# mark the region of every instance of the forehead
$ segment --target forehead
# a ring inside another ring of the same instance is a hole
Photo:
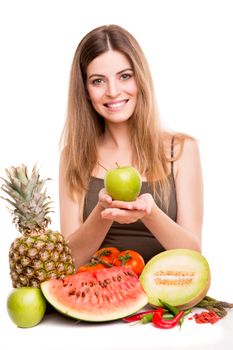
[[[132,69],[132,65],[129,59],[122,53],[118,51],[112,50],[110,50],[100,55],[90,62],[90,63],[87,67],[87,75],[94,74],[99,74],[104,75],[108,73],[119,72],[125,69]]]

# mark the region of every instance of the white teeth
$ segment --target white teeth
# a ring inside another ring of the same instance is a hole
[[[120,102],[109,104],[106,105],[110,108],[117,108],[123,105],[124,103],[125,105],[125,101],[122,101]]]

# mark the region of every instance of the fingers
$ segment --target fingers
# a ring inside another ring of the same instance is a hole
[[[102,205],[104,207],[109,207],[107,206],[111,205],[112,201],[112,198],[107,194],[105,189],[104,188],[100,190],[99,195],[99,201]]]
[[[107,208],[102,211],[101,216],[102,218],[111,220],[115,221],[119,223],[131,223],[135,222],[141,218],[145,215],[145,211],[133,210],[129,210],[114,208]]]
[[[136,201],[128,202],[123,201],[113,200],[111,204],[111,208],[117,208],[121,209],[134,210],[145,211],[146,209],[146,203],[142,200],[137,199]]]
[[[106,208],[107,207],[131,210],[146,210],[146,204],[143,200],[137,199],[136,201],[128,202],[124,201],[114,200],[109,196],[104,188],[100,190],[99,195],[99,201],[102,205],[102,206]]]
[[[156,205],[153,198],[151,194],[147,193],[140,195],[138,199],[138,200],[142,201],[145,205],[145,212],[146,214],[150,214],[154,205]]]
[[[107,203],[108,204],[112,204],[112,198],[108,195],[107,194],[103,196],[102,201]]]
[[[103,208],[121,209],[123,210],[143,212],[145,216],[145,214],[150,214],[153,206],[155,204],[153,198],[150,194],[143,194],[138,197],[135,201],[129,202],[114,200],[108,195],[105,189],[106,188],[104,188],[100,190],[99,195],[99,201],[101,204]],[[141,218],[141,212],[139,215]]]

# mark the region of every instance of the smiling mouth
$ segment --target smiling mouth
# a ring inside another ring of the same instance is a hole
[[[114,110],[115,110],[119,109],[125,105],[128,101],[129,100],[124,100],[120,101],[112,103],[106,103],[103,105],[109,109]]]

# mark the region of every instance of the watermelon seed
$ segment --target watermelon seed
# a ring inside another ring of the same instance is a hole
[[[75,295],[75,289],[72,289],[68,291],[68,294],[71,295]]]
[[[66,286],[71,287],[72,285],[72,283],[64,282],[66,281],[62,280],[63,282],[64,287],[68,287]]]
[[[104,282],[106,285],[110,284],[111,283],[110,279],[105,279]]]
[[[133,277],[135,275],[130,271],[127,272],[128,276]]]
[[[108,303],[110,301],[110,297],[107,295],[105,295],[105,299]]]
[[[103,288],[107,287],[107,284],[105,282],[99,281],[99,285]]]

